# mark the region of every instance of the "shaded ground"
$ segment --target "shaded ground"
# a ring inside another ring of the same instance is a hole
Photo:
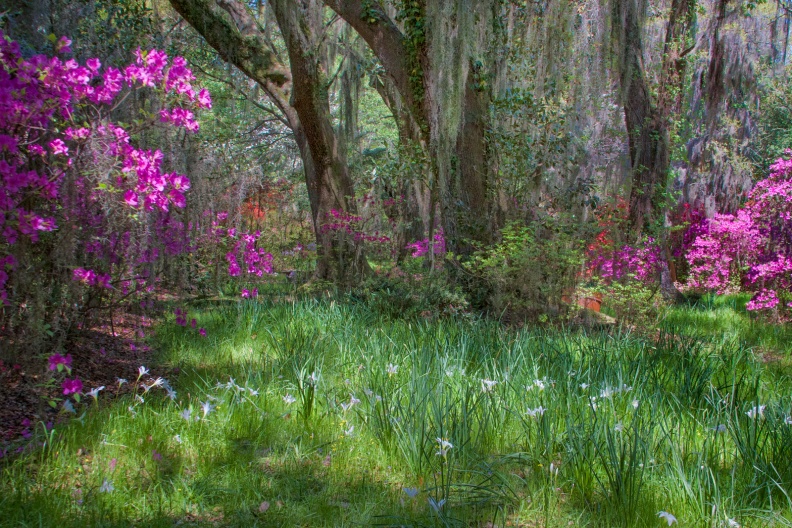
[[[84,383],[84,392],[96,387],[104,386],[106,391],[112,394],[127,393],[130,389],[128,385],[119,386],[116,378],[136,379],[138,366],[150,364],[152,355],[149,347],[141,344],[141,338],[145,336],[150,324],[150,317],[127,313],[115,318],[113,328],[102,326],[80,331],[66,347],[63,353],[71,355],[75,373]],[[47,402],[61,395],[60,384],[51,380],[51,372],[46,370],[46,364],[42,361],[26,365],[0,363],[0,421],[0,456],[23,449],[33,429],[58,423],[64,416],[62,409],[52,409]]]

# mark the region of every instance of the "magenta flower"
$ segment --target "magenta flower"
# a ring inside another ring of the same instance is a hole
[[[82,381],[78,378],[72,379],[67,378],[62,382],[63,394],[66,395],[75,394],[81,392],[83,387]]]
[[[127,190],[124,194],[124,200],[128,206],[133,207],[138,207],[139,201],[137,194],[130,190]]]
[[[54,155],[68,155],[68,148],[65,144],[61,139],[56,139],[51,141],[49,145]]]
[[[70,369],[72,362],[72,358],[70,354],[65,356],[65,357],[57,353],[49,357],[49,370],[53,371],[56,370],[60,371],[64,368]]]
[[[200,328],[199,330],[199,334],[203,337],[206,337],[207,335],[207,333],[205,329],[204,328]]]

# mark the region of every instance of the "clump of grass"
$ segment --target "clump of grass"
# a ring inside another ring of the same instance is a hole
[[[303,300],[291,302],[244,301],[221,305],[205,304],[195,314],[208,337],[168,322],[159,326],[156,339],[162,365],[180,368],[178,379],[171,380],[179,396],[173,401],[154,389],[140,402],[127,397],[105,403],[47,437],[45,447],[4,464],[0,484],[0,518],[12,525],[171,525],[176,521],[232,526],[273,525],[305,526],[368,525],[467,526],[471,524],[565,526],[660,526],[659,511],[672,513],[682,526],[790,526],[792,513],[788,492],[792,479],[791,383],[756,359],[741,335],[725,338],[716,332],[692,334],[679,324],[683,314],[650,338],[630,334],[551,330],[508,330],[491,321],[381,318],[363,304]]]

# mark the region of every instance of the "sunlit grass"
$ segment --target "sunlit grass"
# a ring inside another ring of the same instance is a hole
[[[632,334],[505,330],[495,322],[383,318],[359,304],[307,300],[290,303],[255,301],[204,305],[190,310],[208,337],[171,322],[160,325],[155,341],[162,365],[179,371],[170,381],[178,393],[173,402],[159,388],[142,395],[146,401],[100,399],[83,420],[58,429],[43,447],[4,466],[0,486],[0,524],[11,526],[170,526],[174,524],[254,526],[484,526],[667,526],[658,512],[674,514],[680,526],[792,526],[788,493],[792,478],[792,427],[789,422],[792,383],[754,356],[750,334],[721,331],[715,322],[708,331],[690,333],[694,321],[722,308],[683,309],[667,318],[671,326],[649,340]]]

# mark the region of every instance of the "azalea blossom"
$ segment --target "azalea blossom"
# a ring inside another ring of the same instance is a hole
[[[65,378],[62,383],[63,394],[67,395],[79,393],[82,391],[83,387],[82,381],[77,378],[73,379]]]

